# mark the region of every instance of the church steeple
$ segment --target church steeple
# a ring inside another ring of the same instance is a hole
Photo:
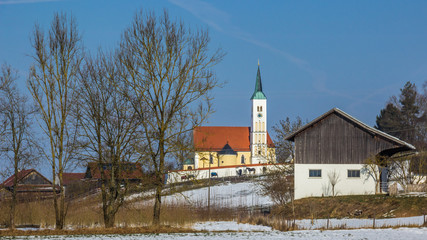
[[[262,84],[260,71],[259,62],[258,63],[258,68],[257,73],[255,86],[255,90],[251,98],[251,100],[256,99],[266,99],[266,97],[262,90]]]
[[[251,98],[252,106],[252,110],[251,119],[252,117],[251,136],[250,140],[251,142],[251,163],[254,164],[267,163],[268,159],[266,158],[267,154],[267,100],[265,95],[262,90],[262,86],[259,62],[258,63],[258,67],[256,81],[255,86],[255,90]]]

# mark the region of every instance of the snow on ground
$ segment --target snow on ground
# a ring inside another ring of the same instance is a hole
[[[273,205],[270,197],[261,195],[259,192],[259,188],[256,182],[252,181],[246,182],[234,183],[226,182],[216,185],[210,187],[210,202],[211,206],[224,207],[245,207],[260,206]],[[190,190],[162,197],[162,203],[171,204],[186,204],[201,207],[208,206],[208,187],[204,187],[202,188]],[[131,200],[142,196],[144,196],[138,193],[127,197],[126,200]],[[153,201],[154,200],[144,200],[145,203]]]
[[[225,207],[245,207],[258,206],[271,205],[273,201],[267,196],[260,195],[256,182],[250,182],[232,183],[228,182],[210,187],[210,202],[212,206]],[[208,206],[208,187],[204,188],[196,189],[170,195],[163,198],[163,202],[173,203],[181,203],[199,206]]]
[[[393,240],[409,239],[414,240],[425,240],[427,235],[427,228],[400,228],[398,229],[371,229],[349,230],[338,230],[328,231],[312,230],[298,231],[282,232],[276,231],[254,232],[220,232],[194,233],[156,234],[142,234],[120,235],[91,235],[69,236],[40,236],[18,237],[7,237],[1,238],[6,240],[17,239],[45,239],[54,240],[65,239],[88,240],[99,240],[103,239],[116,240],[122,239],[137,240],[149,240],[153,239],[176,240],[198,240],[241,239],[289,239],[293,240],[300,239],[316,240],[337,239],[357,240],[361,239],[378,240],[382,239]]]
[[[264,232],[268,231],[272,231],[272,228],[270,227],[258,225],[254,225],[229,221],[218,221],[216,222],[206,222],[196,223],[192,228],[196,230],[213,231],[260,231]]]
[[[417,216],[413,217],[395,218],[379,219],[375,219],[375,227],[393,227],[413,225],[421,226],[424,222],[424,216]],[[329,219],[329,228],[360,228],[373,227],[373,219]],[[318,229],[327,227],[327,219],[317,219],[313,220],[313,222],[309,219],[304,219],[302,220],[296,220],[296,225],[303,229]]]

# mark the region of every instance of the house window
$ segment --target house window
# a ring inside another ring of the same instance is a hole
[[[321,177],[321,169],[310,169],[309,172],[309,177]]]
[[[348,170],[348,178],[360,178],[360,170]]]
[[[241,157],[241,164],[244,164],[245,162],[245,158],[243,154]]]

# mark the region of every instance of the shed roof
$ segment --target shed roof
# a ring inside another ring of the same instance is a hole
[[[314,126],[314,125],[327,117],[332,114],[336,114],[341,116],[353,123],[359,127],[363,130],[369,133],[374,135],[379,136],[395,144],[405,147],[409,150],[415,150],[414,146],[386,133],[374,128],[369,126],[348,114],[341,110],[337,108],[333,108],[327,112],[312,121],[285,138],[285,140],[294,141],[295,137],[302,132],[309,128]]]
[[[63,185],[67,185],[73,182],[75,182],[84,179],[85,175],[85,173],[63,173]]]
[[[51,181],[50,181],[45,177],[37,171],[34,169],[29,169],[25,170],[22,170],[18,172],[17,177],[17,181],[18,183],[33,172],[34,172],[41,177],[49,184],[51,184]],[[2,186],[7,187],[12,187],[15,178],[15,174],[14,174],[11,176],[2,183]]]
[[[101,164],[97,162],[91,162],[87,164],[87,169],[85,174],[85,178],[97,179],[101,179],[101,168],[103,168],[107,178],[111,177],[110,176],[111,164],[109,163],[105,163]],[[122,176],[119,177],[122,179],[141,179],[143,176],[142,168],[140,163],[134,163],[131,162],[127,163],[123,163],[121,164],[122,170]]]
[[[203,150],[216,151],[222,151],[224,147],[227,143],[235,151],[250,151],[250,127],[232,127],[212,126],[207,127],[196,127],[193,131],[193,141],[195,149],[199,151]],[[273,142],[267,132],[267,143],[268,147],[275,147]]]

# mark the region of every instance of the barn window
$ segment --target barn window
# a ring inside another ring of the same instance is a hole
[[[241,164],[244,164],[245,162],[245,158],[243,154],[241,157]]]
[[[310,169],[309,172],[309,177],[321,177],[321,169]]]
[[[348,178],[360,178],[360,170],[348,170]]]

